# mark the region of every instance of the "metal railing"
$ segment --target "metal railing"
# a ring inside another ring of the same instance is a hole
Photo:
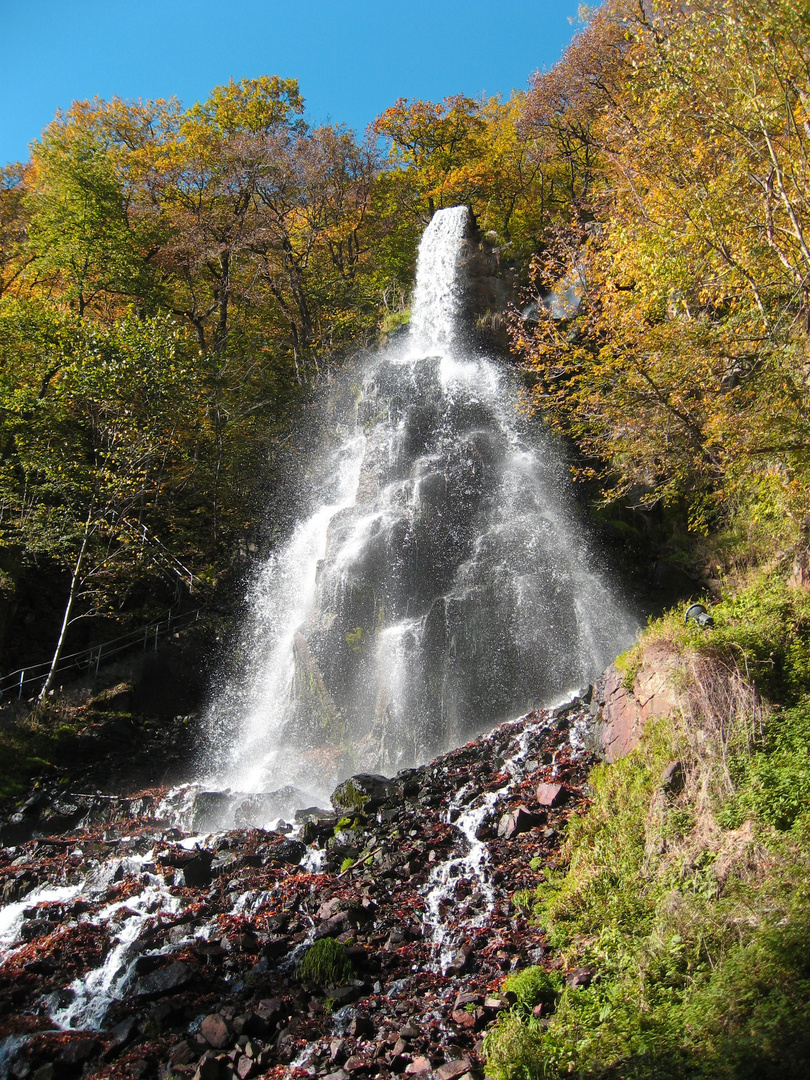
[[[76,676],[91,673],[95,678],[101,665],[124,652],[139,648],[145,651],[150,648],[157,649],[159,639],[198,620],[203,609],[200,608],[174,616],[170,610],[164,618],[133,630],[109,641],[62,656],[56,668],[57,673],[70,672]],[[0,677],[0,695],[4,698],[11,696],[21,699],[28,686],[44,683],[53,662],[49,660],[38,664],[28,665]]]

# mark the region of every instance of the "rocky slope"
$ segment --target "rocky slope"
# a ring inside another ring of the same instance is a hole
[[[584,786],[591,760],[585,741],[587,707],[579,701],[552,712],[538,710],[393,781],[360,776],[336,789],[330,810],[312,808],[270,831],[250,827],[250,800],[191,790],[148,789],[125,798],[44,788],[4,829],[0,863],[0,1072],[20,1080],[69,1080],[73,1077],[212,1080],[293,1077],[483,1076],[482,1037],[509,999],[500,992],[505,974],[532,964],[559,965],[539,928],[530,925],[510,900],[515,891],[534,885],[555,861],[563,825],[585,800]],[[214,801],[231,798],[240,828],[212,834],[199,832]],[[587,980],[588,972],[570,972],[569,980]]]

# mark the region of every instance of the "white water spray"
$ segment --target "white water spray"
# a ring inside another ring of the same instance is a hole
[[[251,588],[249,621],[243,639],[244,672],[221,690],[209,713],[213,746],[208,784],[246,792],[267,792],[292,784],[305,800],[324,802],[337,781],[360,770],[390,773],[424,761],[479,732],[586,683],[632,639],[634,626],[601,576],[572,503],[566,471],[549,436],[519,413],[519,390],[509,367],[467,352],[463,345],[464,257],[472,248],[467,209],[459,207],[436,213],[420,245],[410,336],[403,344],[369,357],[342,389],[354,412],[344,418],[345,438],[323,452],[314,472],[325,477],[306,492],[309,507],[286,545],[272,555]]]

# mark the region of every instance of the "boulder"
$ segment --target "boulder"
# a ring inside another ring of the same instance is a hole
[[[498,828],[498,835],[508,840],[513,836],[545,824],[546,820],[545,814],[537,814],[530,812],[525,806],[521,805],[502,816]]]
[[[195,976],[195,968],[189,963],[178,961],[151,973],[141,978],[136,982],[132,992],[132,997],[144,999],[155,998],[165,994],[172,993],[188,985]]]
[[[546,783],[540,783],[536,790],[536,800],[540,806],[552,808],[560,804],[566,795],[562,784]]]
[[[228,1025],[224,1018],[217,1012],[206,1016],[203,1020],[200,1027],[200,1033],[209,1045],[216,1049],[221,1049],[229,1044],[232,1040],[232,1035]]]
[[[330,797],[335,810],[345,813],[353,813],[359,811],[373,811],[399,794],[399,789],[397,784],[383,776],[370,774],[356,774],[339,785]]]

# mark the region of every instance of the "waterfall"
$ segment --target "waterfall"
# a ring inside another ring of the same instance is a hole
[[[212,737],[209,781],[241,791],[267,792],[287,785],[322,801],[338,780],[359,771],[392,772],[416,764],[538,704],[546,704],[591,680],[633,638],[634,624],[599,571],[574,505],[566,470],[550,436],[521,412],[518,386],[508,366],[469,352],[462,343],[464,287],[462,262],[469,222],[466,207],[438,211],[420,244],[409,338],[368,358],[355,381],[352,418],[341,438],[313,462],[309,506],[286,544],[272,554],[250,588],[248,621],[241,649],[243,671],[219,691],[208,716]]]

